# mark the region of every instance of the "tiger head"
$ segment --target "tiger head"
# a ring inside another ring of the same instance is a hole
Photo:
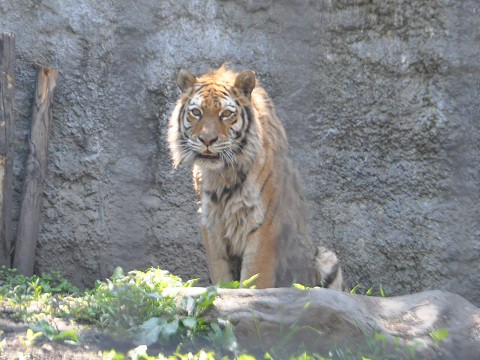
[[[252,139],[255,131],[252,127],[254,111],[251,101],[252,92],[256,85],[256,76],[252,70],[245,70],[237,74],[222,67],[217,70],[198,78],[188,71],[182,70],[178,75],[177,84],[182,91],[182,95],[179,100],[170,120],[168,138],[175,168],[182,163],[190,163],[194,162],[202,168],[212,170],[220,170],[226,167],[236,167],[243,161],[252,161],[245,158],[249,156]]]

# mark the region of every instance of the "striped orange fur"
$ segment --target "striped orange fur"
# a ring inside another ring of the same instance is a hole
[[[254,275],[260,274],[255,283],[259,288],[290,286],[294,281],[309,286],[319,285],[340,290],[344,287],[341,269],[336,256],[332,251],[314,245],[306,230],[306,216],[305,199],[298,172],[286,154],[287,142],[285,131],[275,112],[273,104],[264,89],[257,84],[255,73],[251,69],[236,73],[223,67],[197,78],[188,71],[180,71],[177,82],[183,92],[171,116],[168,137],[174,168],[183,163],[193,164],[194,185],[200,200],[202,234],[207,255],[211,282],[215,283],[247,279]]]

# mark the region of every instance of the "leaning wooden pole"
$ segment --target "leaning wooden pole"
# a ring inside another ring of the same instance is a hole
[[[2,33],[0,36],[0,264],[10,268],[13,248],[12,210],[13,176],[12,143],[11,139],[14,122],[14,81],[15,59],[15,39],[12,34]]]
[[[51,108],[58,72],[56,69],[48,68],[39,68],[37,75],[36,91],[35,95],[30,136],[29,142],[30,152],[27,160],[25,184],[18,227],[13,267],[17,268],[19,273],[29,276],[33,274],[35,255],[38,236],[41,204],[47,164],[47,153],[49,132],[52,115],[52,108]]]

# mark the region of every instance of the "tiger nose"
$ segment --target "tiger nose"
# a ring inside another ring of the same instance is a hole
[[[204,143],[207,147],[214,143],[218,138],[218,136],[209,135],[205,134],[206,135],[201,135],[199,136],[199,140]]]

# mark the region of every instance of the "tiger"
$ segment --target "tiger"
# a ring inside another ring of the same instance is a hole
[[[170,117],[167,138],[174,169],[182,164],[193,165],[193,181],[200,205],[201,230],[206,253],[210,279],[213,284],[254,279],[252,284],[258,288],[289,287],[295,282],[310,287],[317,286],[338,290],[346,290],[340,265],[335,253],[322,246],[316,246],[308,235],[306,227],[306,201],[299,174],[287,154],[287,139],[285,129],[276,114],[273,103],[266,92],[259,84],[254,70],[245,70],[237,73],[224,66],[197,77],[187,70],[182,70],[178,73],[177,84],[182,93]]]

